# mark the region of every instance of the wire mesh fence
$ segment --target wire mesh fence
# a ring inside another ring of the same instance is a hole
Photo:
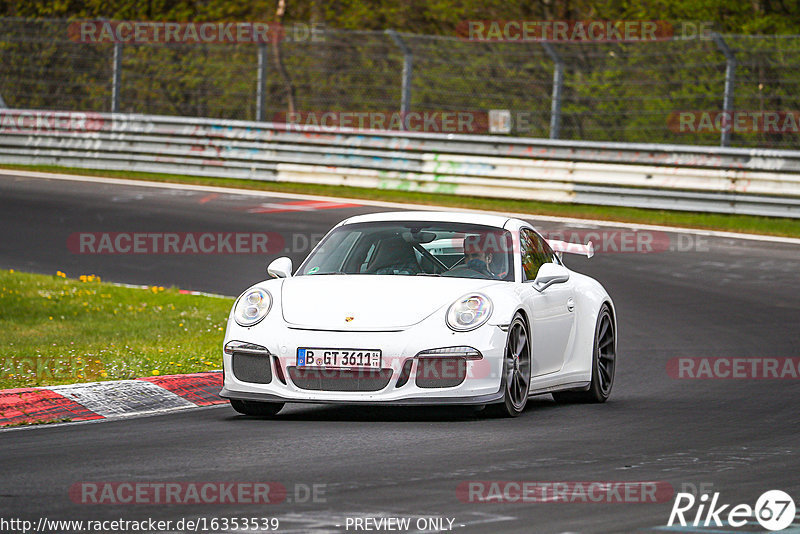
[[[700,37],[649,42],[579,43],[552,43],[549,50],[540,42],[472,42],[453,37],[400,34],[407,53],[385,32],[322,29],[314,39],[285,40],[279,43],[147,43],[79,42],[69,37],[69,20],[0,19],[0,99],[8,108],[96,111],[112,111],[115,78],[118,82],[118,112],[250,120],[283,121],[291,110],[317,117],[328,112],[390,113],[401,110],[404,63],[408,62],[408,110],[416,113],[463,112],[488,115],[491,110],[505,110],[510,120],[501,131],[520,136],[550,137],[555,120],[559,139],[717,145],[726,120],[731,121],[730,146],[797,148],[800,132],[800,36],[721,36],[734,55],[731,110],[736,116],[722,116],[728,62],[714,39]],[[561,62],[560,106],[553,107],[556,62]],[[114,48],[121,54],[115,74]]]

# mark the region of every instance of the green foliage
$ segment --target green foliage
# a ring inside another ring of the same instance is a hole
[[[479,43],[460,40],[455,32],[460,21],[478,19],[645,19],[670,21],[679,37],[686,22],[712,21],[737,56],[734,109],[748,111],[790,111],[800,109],[800,37],[786,34],[800,34],[800,4],[762,0],[731,2],[727,0],[648,0],[636,3],[620,0],[554,2],[409,0],[401,3],[384,0],[287,0],[286,24],[316,22],[325,25],[324,41],[281,42],[281,55],[293,87],[298,111],[394,111],[399,108],[403,54],[383,30],[390,27],[401,31],[414,56],[411,109],[417,111],[476,111],[507,109],[527,122],[514,128],[514,135],[548,137],[554,64],[540,43]],[[565,65],[560,138],[566,139],[687,144],[719,144],[719,133],[677,133],[669,128],[670,115],[682,111],[714,111],[722,109],[725,59],[711,39],[700,38],[638,43],[575,43],[554,45]],[[76,43],[67,39],[67,19],[107,17],[113,19],[188,21],[273,21],[277,0],[195,2],[184,0],[63,0],[59,2],[0,1],[0,15],[65,18],[0,20],[0,94],[11,108],[110,111],[113,45]],[[123,112],[256,120],[257,44],[127,44],[123,45],[121,107]],[[287,87],[269,50],[265,88],[267,121],[288,110]],[[743,133],[732,135],[732,146],[797,148],[798,133]]]

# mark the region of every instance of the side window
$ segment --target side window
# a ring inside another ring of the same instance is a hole
[[[550,263],[555,262],[555,255],[548,243],[536,233],[527,229],[522,229],[520,233],[521,245],[521,252],[523,276],[523,281],[528,280],[534,280],[540,267],[545,263]]]

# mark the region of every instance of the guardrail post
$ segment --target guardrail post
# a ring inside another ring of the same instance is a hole
[[[391,29],[388,29],[384,32],[389,35],[395,43],[401,50],[404,56],[402,79],[401,102],[401,114],[403,118],[403,127],[405,130],[405,118],[410,109],[411,89],[413,62],[413,56],[411,51],[397,32]]]
[[[266,82],[266,71],[268,63],[268,48],[266,43],[260,43],[258,51],[258,61],[256,105],[256,120],[262,123],[265,119],[266,95],[266,90],[265,86]]]
[[[737,62],[734,53],[728,46],[720,34],[714,32],[712,36],[718,48],[724,55],[726,59],[726,64],[723,108],[724,116],[729,118],[726,124],[722,124],[720,146],[723,147],[728,147],[730,143],[730,135],[733,123],[731,112],[732,112],[734,99],[734,87],[735,71]]]
[[[563,83],[563,61],[553,46],[547,42],[543,42],[542,44],[546,52],[554,62],[554,68],[550,125],[550,139],[558,139],[560,134],[561,110],[561,98]]]
[[[122,42],[115,42],[113,52],[112,84],[112,98],[111,113],[119,113],[121,82],[122,60]]]

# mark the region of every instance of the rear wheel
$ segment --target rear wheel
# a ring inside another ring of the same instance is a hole
[[[592,366],[592,378],[588,391],[568,391],[552,393],[554,398],[557,402],[586,403],[602,403],[608,399],[614,382],[616,358],[616,337],[614,329],[614,324],[608,304],[604,304],[599,313],[595,333]]]
[[[509,417],[518,417],[526,407],[530,385],[531,369],[531,350],[527,327],[521,315],[516,315],[510,326],[504,356],[503,379],[504,397],[502,403],[490,406],[497,415]]]
[[[232,399],[230,401],[232,408],[241,414],[255,416],[275,416],[283,407],[285,403],[248,401]]]

